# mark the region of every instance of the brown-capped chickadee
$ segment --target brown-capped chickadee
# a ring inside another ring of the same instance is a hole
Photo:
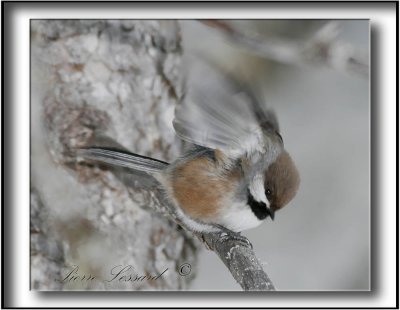
[[[97,147],[84,148],[78,151],[79,156],[132,170],[145,172],[158,180],[164,188],[168,199],[175,208],[175,214],[182,222],[194,231],[203,232],[217,232],[225,228],[236,233],[258,226],[268,217],[274,220],[275,212],[285,206],[296,194],[299,184],[299,174],[291,158],[285,149],[275,114],[262,103],[248,85],[221,70],[217,70],[209,63],[199,63],[197,67],[192,69],[187,82],[188,87],[184,99],[176,111],[173,125],[178,136],[188,142],[195,144],[184,155],[171,164],[151,158],[119,150]]]

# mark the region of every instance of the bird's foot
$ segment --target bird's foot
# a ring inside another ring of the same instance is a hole
[[[232,231],[221,225],[216,225],[220,230],[220,236],[219,238],[222,242],[232,240],[237,241],[241,243],[245,246],[250,248],[253,249],[253,246],[250,241],[246,237],[241,235],[240,232],[236,232]]]

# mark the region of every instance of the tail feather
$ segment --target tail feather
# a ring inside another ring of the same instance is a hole
[[[104,148],[94,147],[86,148],[77,150],[77,155],[87,159],[95,160],[101,162],[114,166],[123,167],[134,170],[141,171],[149,173],[156,173],[161,171],[166,168],[169,164],[165,162],[155,159],[136,154],[131,153],[124,151]]]

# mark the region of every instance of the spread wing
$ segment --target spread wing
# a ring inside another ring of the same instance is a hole
[[[249,86],[251,84],[240,81],[209,61],[197,61],[195,65],[191,66],[186,83],[186,93],[183,101],[177,108],[175,113],[174,126],[177,135],[183,139],[195,144],[214,149],[218,149],[232,156],[237,157],[257,151],[262,152],[265,145],[263,130],[272,130],[278,133],[279,129],[278,123],[274,113],[266,107],[264,103],[259,100]]]

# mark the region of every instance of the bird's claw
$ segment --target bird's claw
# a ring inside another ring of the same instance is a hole
[[[218,229],[219,227],[221,231],[219,238],[222,242],[232,240],[237,241],[241,243],[246,247],[253,249],[253,246],[250,241],[246,237],[241,235],[240,232],[235,232],[228,229],[222,226],[218,225]]]
[[[232,240],[239,242],[245,246],[246,247],[253,249],[253,246],[249,240],[245,237],[241,235],[236,233],[234,234],[228,234],[224,232],[220,234],[220,239],[222,242]]]

